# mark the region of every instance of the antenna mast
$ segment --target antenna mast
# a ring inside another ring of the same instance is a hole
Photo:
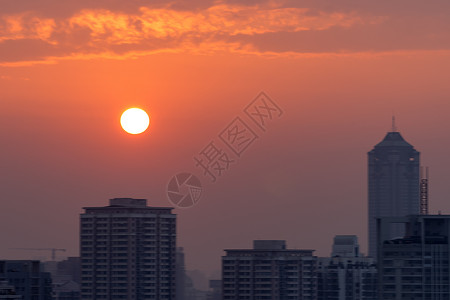
[[[421,167],[420,178],[421,176],[420,183],[420,214],[423,215],[428,215],[428,200],[429,202],[428,195],[428,188],[429,168],[425,166],[425,175],[424,172],[424,167]]]
[[[393,115],[392,118],[392,132],[397,132],[396,122],[395,117],[395,115]]]

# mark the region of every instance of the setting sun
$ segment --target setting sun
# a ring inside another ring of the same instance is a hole
[[[139,108],[130,108],[123,112],[120,121],[122,127],[127,133],[134,134],[139,134],[143,132],[148,128],[149,124],[149,117],[147,113],[143,110]]]

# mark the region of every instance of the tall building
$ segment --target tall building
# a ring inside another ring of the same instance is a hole
[[[322,257],[318,258],[318,300],[377,300],[377,270],[374,258],[361,256],[359,252],[359,247],[357,237],[353,235],[339,235],[334,238],[332,257]]]
[[[376,219],[379,232],[379,237],[377,242],[378,250],[379,294],[379,299],[388,300],[392,299],[413,300],[419,299],[430,300],[450,299],[450,215],[417,215],[405,217],[388,217]],[[405,229],[405,237],[391,239],[389,232],[392,223],[403,225]]]
[[[420,153],[415,150],[413,146],[404,140],[400,133],[395,130],[395,125],[393,130],[387,133],[384,139],[373,148],[368,154],[368,240],[369,256],[376,258],[376,241],[377,237],[376,218],[381,217],[400,217],[420,213],[420,163],[419,159]],[[391,237],[398,237],[404,234],[403,227],[396,224],[392,224],[389,232]]]
[[[148,207],[146,199],[116,198],[110,200],[110,205],[103,207],[84,207],[85,212],[80,215],[81,294],[81,299],[85,300],[104,299],[126,299],[130,300],[161,299],[175,300],[176,222],[176,216],[169,207]]]
[[[222,257],[222,287],[223,299],[276,300],[288,300],[286,299],[298,300],[302,299],[313,300],[317,300],[317,257],[313,255],[313,250],[287,250],[285,241],[254,241],[254,245],[253,249],[242,249],[226,250],[226,255]]]
[[[6,281],[15,288],[15,292],[17,295],[21,295],[23,300],[52,300],[52,282],[50,273],[44,272],[40,261],[36,260],[0,260],[0,281]]]

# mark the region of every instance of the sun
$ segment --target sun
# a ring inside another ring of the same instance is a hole
[[[139,108],[130,108],[123,112],[122,117],[121,115],[120,122],[122,127],[127,133],[134,134],[139,134],[144,132],[148,128],[150,121],[148,114],[143,110]]]

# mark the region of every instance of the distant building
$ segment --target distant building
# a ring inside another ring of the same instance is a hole
[[[81,282],[81,264],[80,257],[67,257],[67,259],[62,261],[58,262],[57,267],[57,275],[64,276],[70,276],[70,279],[80,284]]]
[[[388,217],[376,219],[379,234],[378,243],[379,287],[379,299],[387,300],[394,299],[411,300],[422,299],[427,300],[450,299],[450,215],[417,215],[405,217]],[[391,224],[403,225],[405,229],[405,237],[390,239],[389,232]]]
[[[53,295],[53,300],[80,300],[81,295],[80,294],[81,289],[80,288],[80,257],[68,257],[67,259],[59,262],[53,261],[44,262],[43,266],[46,271],[50,272],[52,277]]]
[[[81,295],[82,300],[117,299],[139,300],[152,299],[164,299],[175,300],[176,219],[176,215],[172,213],[172,208],[166,207],[148,207],[145,199],[117,198],[110,200],[110,205],[105,207],[85,207],[85,212],[80,215],[80,227],[81,281],[82,288]]]
[[[244,299],[273,300],[296,299],[313,300],[317,299],[317,257],[313,255],[313,250],[294,250],[286,249],[286,241],[254,241],[254,245],[253,249],[232,249],[226,250],[226,255],[222,257],[222,269],[223,299]]]
[[[318,260],[318,300],[377,300],[377,270],[374,258],[368,257],[364,257],[359,254],[359,244],[356,236],[352,235],[341,235],[334,238],[332,257],[320,257]]]
[[[14,286],[11,285],[7,282],[9,281],[0,281],[0,299],[14,299],[18,300],[23,299],[21,295],[18,295],[16,294]]]
[[[186,281],[185,262],[185,258],[184,251],[183,247],[177,247],[176,252],[176,273],[175,277],[176,281],[176,300],[185,300],[186,296]]]
[[[222,300],[222,280],[210,280],[209,283],[210,290],[207,295],[207,300]]]
[[[13,286],[17,295],[21,295],[23,300],[52,300],[52,282],[50,273],[42,272],[42,267],[40,261],[34,260],[0,260],[0,281],[8,281],[9,284]]]
[[[381,217],[401,217],[420,213],[420,188],[419,184],[420,176],[420,153],[415,150],[413,146],[404,140],[400,133],[399,134],[394,127],[391,132],[388,132],[384,139],[373,148],[368,154],[368,228],[369,256],[376,258],[377,244],[376,246],[377,235],[376,218]],[[389,233],[390,238],[399,237],[404,235],[403,227],[396,224],[392,224]]]
[[[352,257],[352,258],[361,256],[360,255],[359,250],[359,246],[357,236],[353,235],[338,235],[334,237],[334,243],[333,243],[331,256],[334,257],[338,256],[341,257]]]

